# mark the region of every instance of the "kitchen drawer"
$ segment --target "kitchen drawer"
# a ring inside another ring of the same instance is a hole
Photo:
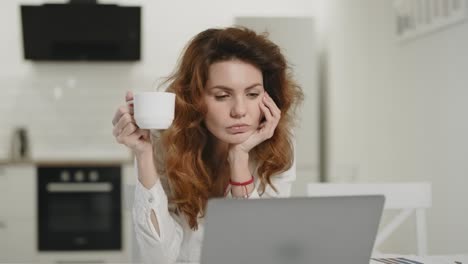
[[[15,219],[8,219],[4,228],[0,228],[0,263],[9,263],[13,262],[24,263],[31,263],[36,262],[36,241],[35,222],[31,220]]]

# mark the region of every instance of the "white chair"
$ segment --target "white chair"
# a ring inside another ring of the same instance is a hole
[[[414,212],[416,213],[417,254],[421,256],[427,255],[427,235],[425,209],[430,208],[432,203],[431,198],[431,183],[422,183],[309,183],[307,186],[307,196],[335,196],[380,194],[385,196],[385,200],[384,209],[398,209],[402,211],[392,219],[389,223],[384,226],[378,234],[375,243],[374,249],[377,249],[381,243],[387,239],[398,227],[402,223]]]

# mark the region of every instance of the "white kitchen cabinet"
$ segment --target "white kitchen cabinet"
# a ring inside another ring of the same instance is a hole
[[[6,172],[8,188],[7,192],[8,196],[8,201],[6,207],[6,212],[8,216],[14,216],[15,218],[28,219],[35,219],[37,203],[36,172],[36,167],[33,165],[19,165],[17,166],[10,166],[6,167]]]
[[[7,220],[5,219],[0,219],[0,263],[5,261],[2,258],[2,257],[7,249],[7,242],[8,244],[7,237]]]
[[[132,211],[135,190],[135,186],[137,179],[136,171],[133,163],[127,163],[122,165],[123,187],[123,213],[125,229],[124,243],[128,253],[129,263],[137,263],[141,262],[138,248],[133,226]]]
[[[34,218],[37,198],[36,191],[36,170],[33,164],[29,165],[25,164],[26,165],[6,165],[0,166],[0,219],[4,216],[13,216],[17,218],[23,218],[30,219]]]
[[[135,169],[133,163],[129,163],[131,164],[123,164],[122,167],[122,187],[123,193],[122,191],[123,201],[123,208],[126,212],[127,211],[131,212],[133,205],[135,186],[137,180],[137,176],[135,174]]]
[[[8,179],[6,173],[6,169],[2,166],[0,166],[0,221],[5,220],[4,218],[6,215],[6,211],[8,200],[8,196],[7,192],[8,188]],[[0,229],[1,231],[1,226]]]
[[[7,231],[8,226],[7,223],[7,216],[6,211],[8,199],[8,193],[7,195],[8,185],[8,179],[6,175],[6,169],[2,166],[0,166],[0,262],[4,262],[3,256],[7,250],[7,242],[8,244]]]
[[[136,185],[137,175],[135,175],[136,171],[134,165],[134,163],[126,163],[122,165],[123,184]]]
[[[11,218],[6,221],[6,228],[0,230],[0,263],[9,263],[13,262],[22,263],[30,263],[35,262],[36,256],[36,240],[35,221]]]
[[[23,263],[28,263],[35,262],[36,246],[36,195],[36,172],[34,164],[19,164],[17,165],[4,165],[0,166],[0,263],[8,263],[12,262]]]

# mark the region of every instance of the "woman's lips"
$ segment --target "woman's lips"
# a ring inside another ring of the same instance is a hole
[[[230,132],[232,134],[243,133],[248,131],[250,126],[248,125],[234,125],[236,126],[232,126],[227,128],[228,132]]]

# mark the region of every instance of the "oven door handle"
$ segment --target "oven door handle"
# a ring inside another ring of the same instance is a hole
[[[100,183],[48,183],[46,187],[47,191],[50,192],[111,192],[113,188],[112,184],[108,182],[102,182]]]
[[[103,260],[58,260],[54,263],[59,264],[86,264],[101,263],[105,263],[105,261]]]

